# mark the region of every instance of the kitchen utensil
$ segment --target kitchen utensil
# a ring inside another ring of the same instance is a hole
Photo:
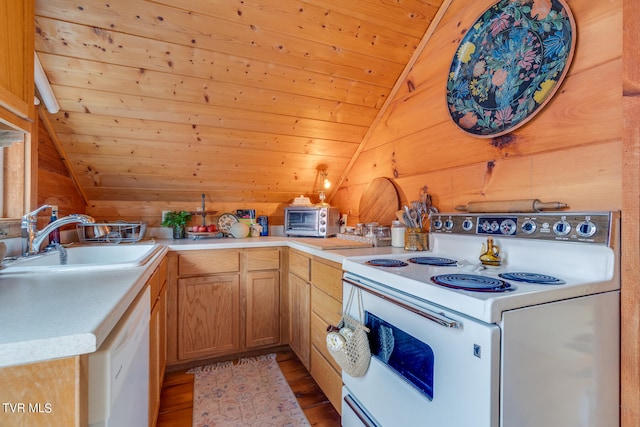
[[[404,219],[407,226],[412,228],[416,228],[417,226],[414,222],[411,214],[411,210],[408,206],[404,206],[404,211],[405,211],[404,215]]]
[[[559,202],[542,202],[537,199],[523,199],[521,200],[489,201],[470,202],[465,205],[457,206],[455,210],[466,211],[472,213],[484,213],[507,212],[517,213],[538,212],[542,210],[560,210],[568,207],[567,204]]]
[[[412,209],[410,209],[409,212],[411,219],[414,225],[415,225],[419,228],[422,228],[422,222],[417,210],[414,208]]]

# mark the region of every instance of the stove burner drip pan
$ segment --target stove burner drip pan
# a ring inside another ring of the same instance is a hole
[[[447,258],[435,257],[414,257],[407,260],[413,263],[424,265],[441,266],[456,266],[458,261],[451,259]]]
[[[365,264],[378,267],[401,267],[408,266],[408,263],[405,262],[401,260],[395,259],[388,259],[384,258],[386,259],[374,259],[366,261]]]
[[[535,273],[521,272],[511,272],[509,273],[502,273],[498,275],[504,279],[511,280],[528,283],[537,284],[559,285],[567,283],[562,280],[552,276]]]
[[[431,276],[431,281],[436,284],[450,288],[462,290],[481,292],[503,292],[515,290],[514,286],[502,280],[485,276],[468,274],[446,274],[444,275]]]

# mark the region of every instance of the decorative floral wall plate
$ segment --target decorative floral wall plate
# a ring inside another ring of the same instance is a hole
[[[462,40],[453,59],[448,77],[446,98],[451,119],[464,131],[476,137],[495,137],[509,132],[523,125],[542,109],[552,97],[568,70],[573,55],[576,39],[576,25],[570,10],[563,0],[501,0],[484,12],[470,28]]]

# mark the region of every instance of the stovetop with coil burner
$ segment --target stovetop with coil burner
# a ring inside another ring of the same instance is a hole
[[[409,299],[422,299],[492,323],[498,322],[503,311],[548,302],[619,289],[619,216],[618,212],[582,213],[555,213],[528,214],[441,214],[433,218],[430,236],[430,250],[426,252],[408,252],[386,256],[346,258],[343,263],[346,277],[372,281],[383,289]],[[481,264],[479,256],[489,237],[500,248],[501,266],[486,266]]]

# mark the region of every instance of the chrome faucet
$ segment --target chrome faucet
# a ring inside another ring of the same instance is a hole
[[[95,219],[90,216],[82,214],[73,214],[59,219],[49,224],[39,231],[37,229],[37,215],[44,210],[52,207],[49,205],[44,205],[29,213],[25,214],[22,218],[21,226],[23,234],[26,239],[26,248],[25,255],[30,255],[38,253],[43,242],[48,236],[50,232],[65,225],[76,223],[90,224],[95,223]],[[108,232],[105,227],[96,226],[96,236],[100,237]]]
[[[49,246],[50,247],[45,248],[46,251],[58,251],[60,263],[60,265],[67,265],[68,261],[68,255],[67,251],[62,244],[56,242]]]

